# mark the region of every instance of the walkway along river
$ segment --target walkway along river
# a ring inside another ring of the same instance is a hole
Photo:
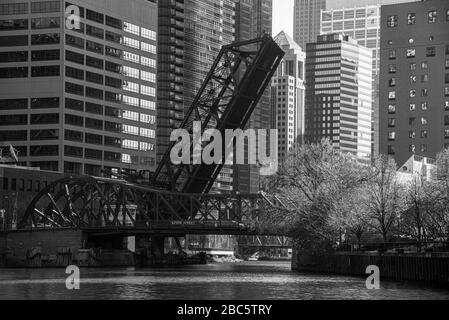
[[[245,262],[230,264],[216,264],[157,269],[81,269],[81,281],[80,290],[70,291],[66,289],[65,282],[67,276],[64,269],[0,269],[0,299],[164,299],[228,299],[232,300],[253,299],[413,299],[449,299],[449,291],[432,288],[426,288],[421,284],[402,282],[381,281],[381,290],[367,290],[365,284],[365,279],[352,277],[303,274],[292,271],[290,262]]]

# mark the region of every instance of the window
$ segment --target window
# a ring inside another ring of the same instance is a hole
[[[32,51],[31,54],[31,60],[34,61],[44,61],[59,60],[60,58],[60,51],[58,50],[39,50],[35,51]]]
[[[416,134],[415,131],[409,131],[409,138],[411,139],[415,139],[416,138]]]
[[[83,101],[67,98],[65,100],[65,107],[69,109],[80,111],[84,111],[84,103]]]
[[[11,67],[7,68],[0,68],[0,78],[24,78],[28,77],[28,67]]]
[[[121,140],[120,138],[112,137],[105,136],[104,139],[104,145],[112,147],[115,147],[120,148],[122,145]]]
[[[416,97],[416,90],[413,89],[409,91],[409,97],[414,98],[412,97]]]
[[[396,122],[395,120],[397,119],[393,118],[389,118],[388,121],[388,127],[395,127]]]
[[[414,103],[410,103],[409,106],[410,111],[415,111],[416,109],[416,104]]]
[[[103,100],[103,90],[98,89],[90,87],[86,87],[86,97],[89,97],[97,99]]]
[[[103,60],[95,58],[90,56],[86,56],[86,65],[92,67],[100,69],[102,69],[104,68],[104,64]]]
[[[123,84],[123,81],[120,79],[115,78],[106,76],[105,82],[106,86],[108,86],[116,88],[121,88]]]
[[[104,52],[104,45],[102,45],[102,44],[87,40],[86,43],[86,50],[94,52],[99,54],[103,54]]]
[[[445,96],[449,96],[449,87],[445,87],[444,90],[444,92]]]
[[[436,9],[428,12],[428,23],[436,23],[437,13]]]
[[[390,78],[389,81],[389,87],[395,87],[396,85],[396,78]]]
[[[140,34],[140,27],[136,25],[132,24],[128,22],[125,22],[124,25],[124,31],[129,33],[134,34],[139,36]]]
[[[132,48],[139,49],[140,49],[140,41],[132,38],[127,37],[123,37],[123,44]]]
[[[33,140],[57,140],[59,137],[59,130],[57,129],[42,129],[40,130],[31,130],[30,133],[30,139]]]
[[[8,3],[4,4],[0,4],[0,15],[8,15],[25,14],[29,13],[28,8],[28,3]]]
[[[415,145],[409,145],[409,152],[414,153],[416,149]]]
[[[421,110],[426,111],[428,108],[428,103],[427,102],[423,102],[422,104],[421,102]]]
[[[427,97],[428,95],[428,89],[422,89],[421,92],[421,96],[423,97]]]
[[[391,49],[390,51],[389,49],[389,59],[391,60],[395,60],[396,58],[396,51],[395,49]]]
[[[426,50],[426,56],[428,57],[432,57],[436,55],[436,48],[434,47],[427,47]]]
[[[121,58],[123,55],[123,51],[119,49],[107,46],[106,47],[105,49],[106,55],[111,56],[117,58]]]
[[[445,101],[444,106],[445,111],[449,111],[449,101]]]
[[[115,42],[116,43],[121,44],[122,40],[122,35],[109,31],[106,31],[106,40],[111,42]]]
[[[390,64],[389,67],[389,73],[392,74],[396,73],[396,65],[394,64]]]
[[[141,78],[142,80],[151,82],[155,83],[156,81],[156,75],[154,73],[143,71],[141,71]]]
[[[156,88],[142,85],[140,86],[141,88],[141,94],[149,96],[155,97],[156,93],[155,89]]]
[[[424,83],[428,82],[429,80],[429,76],[428,74],[425,74],[421,75],[421,82]]]
[[[32,2],[31,5],[31,13],[42,13],[59,12],[60,10],[60,1],[43,1],[39,2]]]
[[[14,110],[27,109],[28,107],[28,100],[26,99],[0,99],[0,110]]]
[[[66,35],[66,44],[83,49],[84,49],[84,39],[67,34]]]
[[[148,39],[156,41],[156,32],[142,27],[141,30],[141,36]]]
[[[0,131],[0,141],[25,141],[28,139],[27,134],[27,130],[21,130],[17,131],[11,130],[7,130],[9,131]]]
[[[113,27],[117,29],[122,30],[124,26],[123,27],[123,22],[119,19],[114,18],[109,16],[106,16],[106,25]]]
[[[89,144],[103,145],[103,136],[94,134],[86,133],[85,136],[85,142]]]
[[[396,110],[396,105],[390,104],[388,107],[388,113],[391,114],[395,114]]]
[[[103,79],[103,75],[87,71],[86,72],[86,81],[87,81],[95,83],[100,84],[102,85],[104,81]]]
[[[83,142],[83,133],[78,131],[68,130],[66,128],[65,133],[65,140],[73,141],[78,142]]]
[[[407,18],[407,24],[410,25],[414,25],[416,22],[416,14],[414,13],[408,13]]]
[[[83,148],[71,146],[69,145],[65,145],[64,148],[64,153],[66,156],[77,157],[83,158]]]
[[[449,83],[449,73],[446,73],[445,76],[445,83]]]
[[[151,53],[156,54],[156,46],[143,42],[141,44],[141,50]]]
[[[30,155],[31,157],[38,156],[58,156],[59,150],[58,145],[39,145],[35,146],[30,146]]]
[[[387,27],[391,28],[393,27],[397,27],[398,23],[398,16],[396,15],[390,15],[388,16],[387,17]]]
[[[0,126],[4,126],[21,125],[27,125],[28,123],[28,116],[26,115],[14,115],[9,114],[5,115],[0,115]]]
[[[31,101],[31,109],[44,109],[59,108],[59,98],[57,97],[55,98],[32,98]]]
[[[67,65],[66,70],[66,76],[69,77],[76,78],[74,79],[84,80],[84,70],[77,69],[72,67],[68,67]]]
[[[79,95],[84,95],[84,86],[68,82],[66,82],[65,87],[65,92],[68,93]]]
[[[394,146],[390,145],[388,145],[388,153],[389,155],[393,155],[395,154],[395,150]]]
[[[449,21],[449,9],[447,9],[446,12],[446,21]]]
[[[60,42],[60,35],[57,33],[49,33],[45,34],[37,34],[31,35],[31,44],[34,45],[44,45],[59,44]]]
[[[0,63],[20,62],[24,62],[28,61],[28,51],[13,51],[11,52],[0,52]]]
[[[413,75],[409,77],[410,83],[411,84],[413,84],[417,82],[417,79],[416,75]]]
[[[108,61],[106,61],[105,68],[106,70],[115,73],[120,74],[122,73],[122,66],[118,64]],[[125,66],[123,68],[131,68]]]
[[[60,74],[60,66],[58,65],[54,65],[56,66],[40,66],[32,67],[31,72],[31,76],[34,77],[40,77],[59,76]]]
[[[69,114],[66,114],[65,117],[65,123],[69,125],[71,125],[83,127],[84,125],[84,121],[83,117],[73,115]]]
[[[426,139],[428,136],[428,130],[422,130],[421,133],[421,138]]]
[[[104,24],[104,15],[100,13],[87,9],[86,12],[86,18],[89,20],[100,23],[100,24]]]
[[[59,123],[59,114],[57,113],[49,113],[47,114],[31,114],[31,123],[32,125],[39,124],[55,124]]]
[[[154,138],[156,137],[155,132],[155,130],[143,128],[140,128],[140,136],[150,138]]]
[[[414,124],[415,126],[416,121],[417,120],[413,117],[410,117],[409,120],[409,125],[413,126]]]
[[[86,102],[86,112],[94,114],[103,115],[103,106],[101,105],[88,102]]]
[[[396,136],[395,132],[389,132],[388,135],[388,140],[390,141],[394,141],[396,140]]]
[[[122,124],[113,122],[105,121],[104,126],[104,130],[111,132],[115,132],[118,133],[122,131]]]
[[[31,19],[31,28],[34,29],[42,29],[59,28],[60,26],[60,18],[58,17],[47,17],[43,18],[35,18]]]
[[[407,58],[414,58],[416,54],[416,49],[412,48],[408,48],[410,49],[407,49],[406,54]]]
[[[449,69],[449,59],[446,59],[445,62],[445,69]]]
[[[152,68],[156,68],[156,61],[153,59],[142,56],[141,59],[141,64],[145,66],[151,67]]]
[[[89,25],[87,25],[86,28],[86,34],[88,35],[102,39],[104,39],[104,30],[100,28]]]
[[[27,30],[28,28],[28,19],[13,19],[11,20],[0,20],[0,31],[7,30]]]
[[[86,148],[85,151],[85,158],[96,159],[102,160],[102,155],[103,155],[101,150],[91,149]]]
[[[416,70],[416,63],[410,63],[410,70],[412,71]]]
[[[67,50],[66,51],[66,60],[69,61],[79,64],[84,65],[84,55],[82,54],[77,53]]]
[[[427,145],[425,144],[421,144],[421,149],[420,147],[421,151],[422,152],[427,152]]]
[[[421,124],[423,125],[427,125],[428,124],[428,120],[427,117],[421,117]]]
[[[449,137],[449,129],[445,129],[444,132],[445,139],[448,139]],[[449,146],[446,146],[445,144],[445,148],[448,148]]]
[[[19,35],[17,36],[0,36],[0,47],[20,46],[28,46],[28,36],[26,35]]]
[[[445,115],[447,116],[444,116],[444,125],[447,126],[449,125],[449,116]]]

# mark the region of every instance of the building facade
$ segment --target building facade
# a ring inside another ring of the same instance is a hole
[[[306,52],[306,64],[305,141],[309,143],[317,143],[324,139],[329,139],[335,148],[345,153],[349,153],[360,158],[371,157],[372,101],[372,50],[359,45],[356,40],[340,34],[319,35],[317,42],[308,44]]]
[[[411,2],[417,0],[378,0],[376,1],[366,1],[363,6],[363,1],[354,3],[351,8],[350,3],[339,3],[335,0],[332,4],[334,9],[324,10],[321,13],[321,23],[320,34],[341,33],[357,40],[358,44],[364,46],[373,50],[373,143],[372,150],[374,155],[379,154],[379,139],[378,135],[379,131],[379,92],[378,88],[379,84],[380,48],[380,12],[381,4]]]
[[[19,3],[15,1],[2,1],[0,7],[0,145],[12,144],[19,152],[19,159],[21,164],[53,171],[100,176],[105,168],[115,173],[124,170],[154,170],[156,157],[155,148],[156,100],[156,59],[157,7],[152,1],[136,0],[131,1],[107,0],[35,1],[25,0]],[[80,15],[80,25],[66,23],[66,7],[76,5]]]
[[[236,4],[235,33],[235,41],[244,41],[260,37],[264,34],[272,34],[272,0],[235,0]],[[243,193],[255,193],[259,192],[260,182],[259,167],[255,165],[233,165],[233,190]],[[246,128],[257,129],[264,129],[271,128],[271,121],[270,88],[267,89],[261,98],[253,113]]]
[[[381,12],[381,47],[380,54],[381,58],[380,79],[380,153],[393,156],[399,166],[415,155],[433,159],[444,148],[449,146],[449,3],[444,0],[430,0],[421,2],[383,6]]]
[[[273,78],[271,89],[272,95],[273,114],[275,117],[275,126],[278,130],[278,156],[280,163],[284,160],[290,150],[294,147],[296,143],[303,144],[305,125],[304,109],[305,97],[305,88],[304,84],[305,78],[305,67],[304,69],[306,55],[301,48],[289,35],[282,31],[274,39],[286,54]]]
[[[321,10],[326,10],[327,6],[326,4],[327,0],[295,0],[294,7],[294,29],[293,36],[294,40],[301,48],[305,48],[307,43],[316,42],[317,37],[320,33]]]

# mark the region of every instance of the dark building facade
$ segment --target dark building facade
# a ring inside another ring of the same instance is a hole
[[[379,121],[380,153],[393,156],[399,166],[405,162],[413,155],[434,158],[445,147],[449,147],[449,2],[445,0],[430,0],[421,2],[383,6],[381,10],[381,34],[380,95],[380,117]]]
[[[236,41],[242,41],[260,37],[265,33],[272,35],[272,0],[236,0],[236,16],[235,23]],[[255,193],[259,192],[260,178],[259,171],[259,167],[255,165],[235,165],[233,168],[233,190],[243,193]],[[270,88],[267,88],[259,103],[255,109],[247,127],[253,129],[265,129],[272,128],[270,97]]]

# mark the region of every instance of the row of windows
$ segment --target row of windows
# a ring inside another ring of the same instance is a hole
[[[30,114],[30,125],[53,124],[59,124],[59,113],[46,113],[44,114]],[[28,115],[25,114],[21,115],[8,114],[4,115],[0,115],[0,126],[23,125],[28,125]]]
[[[0,110],[15,110],[28,109],[28,99],[0,99]],[[31,98],[31,109],[55,108],[59,108],[59,98],[55,97],[49,98]]]
[[[38,77],[59,76],[60,74],[60,68],[59,64],[54,66],[39,66],[31,67],[31,77]],[[0,68],[0,78],[24,78],[28,77],[28,67],[10,67],[6,68]]]
[[[398,15],[390,15],[388,16],[387,17],[387,27],[391,28],[393,27],[397,27],[398,25],[399,20]],[[437,22],[438,13],[437,10],[430,10],[432,11],[428,11],[426,18],[427,18],[427,23],[431,24]],[[417,18],[416,13],[408,13],[407,16],[407,23],[408,25],[412,25],[416,24],[417,20]],[[449,9],[447,9],[445,13],[445,17],[444,18],[446,22],[449,22]]]
[[[31,35],[31,45],[51,45],[60,43],[60,35],[57,33],[48,33],[44,34],[35,34]],[[28,35],[17,35],[15,36],[0,36],[0,47],[24,46],[28,46]]]
[[[6,177],[2,177],[2,189],[5,191],[11,190],[12,191],[20,191],[35,192],[39,192],[47,187],[50,183],[47,181],[36,180],[28,179],[22,179],[12,178],[10,179]]]
[[[388,113],[391,114],[395,114],[397,109],[396,104],[389,104],[387,107]],[[428,103],[429,102],[422,102],[421,105],[421,110],[424,111],[428,110],[430,107]],[[444,111],[449,111],[449,101],[444,101],[443,107]],[[409,106],[409,110],[411,111],[415,111],[417,106],[416,103],[410,103]]]
[[[41,29],[60,28],[60,17],[43,17],[39,18],[31,18],[31,29]],[[0,20],[0,31],[5,30],[25,30],[29,29],[29,23],[28,19],[11,19],[7,20]]]

